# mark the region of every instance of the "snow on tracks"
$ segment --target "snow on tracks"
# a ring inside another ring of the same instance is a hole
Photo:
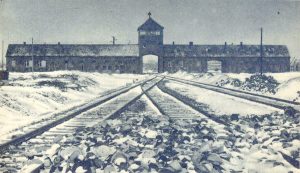
[[[79,128],[88,126],[92,126],[99,123],[105,119],[112,118],[117,114],[124,111],[125,107],[139,98],[143,94],[141,90],[138,86],[142,85],[144,81],[131,86],[127,87],[115,92],[108,94],[93,102],[87,104],[77,109],[72,111],[65,116],[57,120],[52,121],[47,123],[41,127],[32,130],[1,145],[1,152],[6,153],[8,150],[8,155],[7,157],[15,160],[12,155],[11,157],[9,152],[14,152],[18,150],[14,147],[10,147],[13,145],[17,145],[20,143],[25,142],[25,146],[20,148],[27,148],[34,147],[39,144],[47,148],[45,141],[53,141],[51,137],[55,138],[57,136],[64,134],[68,134],[74,131]],[[17,162],[15,167],[10,164],[10,160],[2,160],[2,167],[7,170],[8,169],[19,169]],[[152,86],[156,84],[157,80],[151,79]],[[97,108],[97,112],[92,110]],[[5,161],[7,161],[7,165],[5,165]],[[5,157],[3,154],[1,157]],[[35,136],[39,136],[35,138]]]
[[[229,95],[244,99],[263,104],[275,107],[281,109],[286,109],[287,107],[291,107],[296,110],[300,111],[300,103],[295,102],[287,100],[277,98],[261,95],[256,94],[243,91],[226,88],[216,86],[208,84],[197,82],[190,80],[181,79],[168,76],[164,78],[171,80],[191,85],[199,87],[210,90]]]

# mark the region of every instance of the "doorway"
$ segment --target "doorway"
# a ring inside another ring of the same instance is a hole
[[[207,61],[207,72],[213,72],[211,73],[216,72],[217,72],[221,73],[222,71],[222,62],[220,61],[214,60],[210,60],[212,61]]]
[[[145,55],[142,57],[143,65],[143,73],[158,73],[158,56],[154,55]]]

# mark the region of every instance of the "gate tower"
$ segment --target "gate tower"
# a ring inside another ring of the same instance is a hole
[[[163,27],[154,20],[152,19],[150,11],[148,14],[149,18],[139,27],[138,28],[138,35],[139,55],[142,63],[142,57],[145,55],[154,55],[158,56],[158,73],[163,72],[162,55],[163,57],[163,31],[164,27]]]

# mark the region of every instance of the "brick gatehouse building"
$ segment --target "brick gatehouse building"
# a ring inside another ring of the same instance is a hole
[[[6,55],[7,61],[7,70],[20,72],[39,71],[71,70],[107,72],[116,73],[143,73],[143,56],[148,55],[154,55],[158,57],[158,72],[175,72],[179,70],[190,72],[195,72],[220,71],[226,73],[255,73],[260,71],[260,45],[246,45],[241,42],[239,45],[231,45],[226,43],[222,45],[197,45],[192,42],[186,45],[170,44],[164,44],[163,39],[163,32],[164,28],[153,19],[149,13],[149,18],[138,29],[138,44],[43,44],[9,44]],[[290,56],[286,45],[263,45],[263,72],[286,72],[290,70]]]

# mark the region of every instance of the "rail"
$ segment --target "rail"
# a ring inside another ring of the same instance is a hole
[[[167,76],[165,76],[165,79],[172,80],[177,82],[194,86],[206,89],[225,94],[244,99],[263,104],[267,105],[281,109],[286,109],[287,107],[291,107],[298,111],[300,110],[300,103],[282,99],[268,96],[261,95],[253,93],[238,90],[226,88],[209,84],[207,84],[190,80],[183,79]]]
[[[34,137],[39,135],[56,126],[66,121],[71,119],[76,116],[109,100],[118,96],[121,94],[125,93],[134,88],[140,86],[145,83],[153,80],[157,77],[152,77],[154,78],[147,79],[139,82],[131,86],[126,87],[112,93],[110,93],[101,97],[95,101],[86,104],[78,108],[67,113],[66,112],[67,115],[51,122],[38,128],[21,135],[0,145],[0,153],[2,153],[6,151],[10,146],[17,145]],[[119,112],[120,111],[117,111],[112,114],[106,117],[107,118],[111,117],[115,114]]]

